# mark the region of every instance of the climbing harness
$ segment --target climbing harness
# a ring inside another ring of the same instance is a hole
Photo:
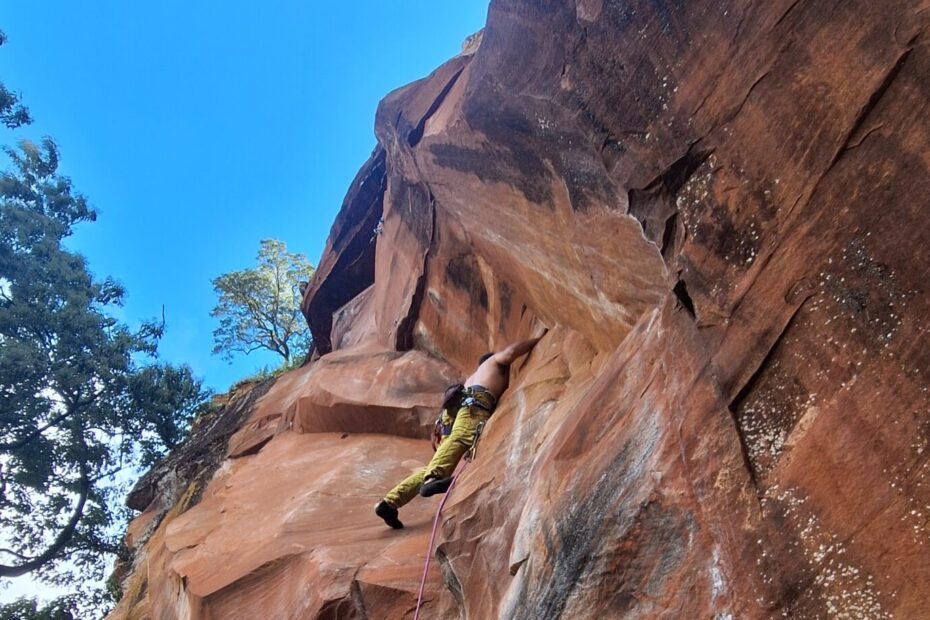
[[[492,399],[489,403],[487,396],[494,397],[479,386],[475,388],[474,386],[466,387],[460,383],[448,386],[445,391],[439,415],[434,423],[430,436],[433,452],[437,451],[442,440],[451,434],[452,428],[459,410],[464,407],[478,408],[492,415],[495,403]],[[482,392],[488,395],[483,398],[477,396]],[[476,440],[472,447],[478,442]]]
[[[433,546],[441,515],[446,502],[451,494],[458,479],[469,463],[476,457],[478,443],[485,425],[485,421],[480,421],[476,428],[474,441],[464,457],[464,461],[458,473],[453,475],[451,483],[438,507],[435,515],[426,558],[424,569],[419,588],[414,620],[419,620],[419,616],[427,577],[431,559]]]

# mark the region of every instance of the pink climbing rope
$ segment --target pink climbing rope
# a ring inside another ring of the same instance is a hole
[[[449,487],[439,505],[435,516],[426,559],[424,570],[419,588],[414,620],[419,620],[419,616],[426,582],[427,578],[432,554],[432,550],[442,510],[455,485],[458,478],[459,474],[453,476]],[[467,459],[463,465],[462,469],[463,471],[468,462]]]
[[[438,507],[436,512],[426,557],[424,569],[419,588],[417,603],[415,611],[414,620],[419,620],[419,616],[422,605],[422,601],[430,564],[432,554],[432,550],[439,522],[443,508],[453,489],[458,478],[467,466],[476,456],[478,443],[484,428],[485,422],[480,422],[477,426],[472,446],[466,453],[460,468],[453,476],[449,487],[446,491],[443,498]]]

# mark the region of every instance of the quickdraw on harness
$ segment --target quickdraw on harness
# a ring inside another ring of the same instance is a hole
[[[478,444],[486,423],[485,421],[480,421],[476,427],[474,440],[466,455],[465,453],[464,459],[468,462],[473,461],[477,455]]]

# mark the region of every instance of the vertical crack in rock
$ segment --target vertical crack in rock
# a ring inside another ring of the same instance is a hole
[[[772,30],[778,27],[781,23],[785,21],[801,2],[801,0],[794,0],[776,21],[772,26]]]
[[[764,71],[755,79],[734,109],[724,120],[714,127],[714,132],[720,126],[724,126],[735,120],[740,114],[756,88],[767,78],[772,75],[771,67]]]
[[[443,103],[447,96],[458,80],[464,70],[464,67],[454,74],[443,88],[417,124],[410,132],[407,137],[407,144],[411,147],[415,147],[421,140],[425,129],[425,125]]]
[[[414,348],[415,341],[414,332],[420,309],[426,293],[429,260],[434,251],[433,247],[436,231],[436,211],[435,198],[427,186],[430,223],[429,233],[423,257],[422,269],[418,277],[412,297],[405,316],[399,321],[395,337],[395,350],[400,351],[406,351]]]
[[[697,150],[695,142],[690,145],[684,154],[669,165],[643,188],[633,188],[628,191],[628,212],[639,221],[647,238],[655,244],[668,262],[670,256],[674,254],[673,249],[677,241],[677,214],[676,196],[692,176],[713,153],[713,149]]]
[[[688,313],[691,317],[696,319],[695,307],[693,301],[688,293],[684,280],[678,280],[673,290],[674,293],[681,305]]]
[[[747,422],[742,409],[743,405],[755,390],[761,379],[770,367],[777,351],[794,324],[809,295],[803,298],[783,326],[762,358],[758,366],[732,400],[729,409],[734,419],[739,436],[745,463],[754,483],[757,484],[763,473],[759,463],[753,456],[757,450],[750,428],[754,428],[753,424]]]
[[[366,620],[367,616],[363,611],[358,609],[353,599],[350,597],[327,601],[315,617],[315,620]]]
[[[833,156],[823,172],[819,174],[810,189],[800,195],[786,212],[783,218],[785,225],[789,222],[799,206],[803,209],[815,196],[822,183],[847,151],[859,145],[873,130],[868,130],[858,143],[853,144],[852,140],[863,126],[880,101],[888,91],[903,68],[913,49],[914,44],[920,36],[919,32],[907,42],[906,47],[899,55],[876,88],[870,95],[857,114]]]
[[[435,556],[441,571],[443,581],[456,603],[460,612],[460,616],[466,618],[466,603],[461,582],[456,574],[446,553],[441,545],[436,549]]]
[[[353,579],[350,590],[350,597],[363,620],[367,620],[369,617],[368,611],[365,604],[364,596],[362,592],[360,584],[357,578],[358,572],[356,570],[356,578]]]
[[[905,64],[913,48],[911,47],[919,35],[915,35],[908,43],[906,47],[892,65],[876,88],[871,94],[866,102],[859,111],[834,156],[827,167],[828,172],[849,148],[850,142],[855,134],[860,129],[879,102],[891,86]]]
[[[676,211],[666,220],[661,242],[660,251],[667,265],[673,259],[676,247],[681,241],[681,229],[679,226],[679,213]]]

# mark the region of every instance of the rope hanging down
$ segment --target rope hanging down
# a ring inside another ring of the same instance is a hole
[[[433,546],[439,522],[443,508],[453,490],[458,478],[470,462],[475,458],[477,451],[477,445],[486,422],[481,422],[476,429],[475,439],[468,453],[467,453],[460,471],[453,476],[450,485],[438,507],[435,515],[426,558],[424,569],[419,588],[414,620],[419,620],[420,611],[422,606],[423,596],[431,559]]]

